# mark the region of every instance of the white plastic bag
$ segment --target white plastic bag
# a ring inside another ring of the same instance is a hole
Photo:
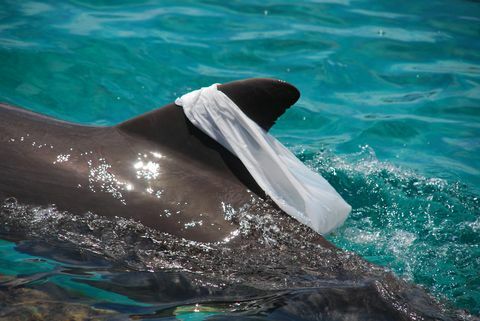
[[[307,225],[320,234],[328,233],[343,223],[352,208],[322,176],[306,167],[299,159],[276,139],[244,114],[239,107],[215,85],[210,86],[186,94],[176,100],[176,104],[183,107],[184,112],[188,119],[198,128],[229,150],[241,160],[257,183],[276,204],[284,211],[302,223]]]

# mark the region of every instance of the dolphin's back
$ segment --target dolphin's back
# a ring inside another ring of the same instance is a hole
[[[106,127],[84,126],[58,120],[7,105],[0,105],[0,198],[13,197],[26,204],[46,206],[54,204],[61,210],[66,210],[80,215],[88,211],[105,216],[122,216],[132,218],[158,230],[191,239],[202,241],[218,241],[229,235],[236,227],[230,222],[225,220],[223,210],[226,204],[239,208],[256,194],[262,197],[263,193],[241,162],[236,157],[189,122],[180,106],[171,104],[114,126]],[[267,130],[282,112],[298,99],[298,92],[278,81],[264,79],[251,82],[235,82],[219,86],[246,114]],[[186,228],[194,223],[201,224],[196,228]]]

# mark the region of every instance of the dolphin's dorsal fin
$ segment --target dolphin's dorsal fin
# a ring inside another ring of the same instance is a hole
[[[251,119],[267,131],[274,125],[276,120],[291,106],[297,101],[300,96],[299,91],[293,86],[285,82],[279,80],[264,78],[252,78],[218,85],[218,89],[224,93]],[[167,110],[172,108],[172,104],[166,106],[129,120],[116,126],[123,130],[134,132],[145,132],[146,127],[167,126],[172,125],[171,120],[165,119],[173,115]]]
[[[276,120],[291,106],[299,99],[300,95],[299,91],[292,85],[286,82],[274,79],[262,78],[245,79],[220,85],[217,88],[228,96],[248,117],[254,121],[261,127],[268,131],[274,125]]]
[[[216,168],[219,173],[219,168],[226,167],[245,185],[256,194],[263,197],[264,193],[251,176],[240,160],[221,145],[193,125],[184,114],[182,107],[172,103],[121,123],[115,127],[122,132],[140,137],[173,150],[208,165]],[[286,110],[298,100],[300,94],[296,88],[289,84],[278,80],[268,79],[249,79],[236,81],[217,86],[217,88],[227,95],[249,117],[265,130],[269,130],[274,124],[277,118],[283,114]]]

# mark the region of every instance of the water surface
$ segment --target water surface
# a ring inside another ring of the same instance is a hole
[[[327,237],[339,247],[357,253],[369,261],[392,270],[399,277],[420,285],[455,309],[464,309],[474,314],[480,314],[480,46],[480,5],[473,1],[390,1],[386,2],[345,0],[291,2],[273,1],[163,1],[159,4],[153,1],[1,1],[0,8],[0,97],[3,101],[62,119],[86,124],[111,125],[170,102],[183,93],[202,86],[250,77],[271,77],[283,79],[297,86],[303,95],[298,103],[285,114],[271,132],[296,152],[300,158],[327,178],[354,208],[345,225]],[[68,277],[44,256],[23,256],[10,241],[1,244],[0,270],[7,283],[19,282],[33,289],[39,282],[58,298],[69,285]],[[86,307],[113,308],[99,304],[100,298],[116,305],[115,312],[123,305],[145,309],[143,299],[132,299],[98,287],[79,288],[75,285],[75,293],[81,293]],[[200,311],[203,318],[229,311],[233,308],[227,304]],[[74,235],[65,233],[63,240],[92,252],[92,246],[75,242]],[[191,320],[187,308],[165,314]],[[249,305],[246,310],[257,316],[262,313]],[[95,262],[93,278],[102,278]],[[84,268],[84,263],[73,262],[71,268]],[[4,238],[15,239],[6,230]],[[82,313],[96,313],[85,308]],[[156,306],[152,311],[165,311]]]

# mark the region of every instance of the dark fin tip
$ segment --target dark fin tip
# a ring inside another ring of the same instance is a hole
[[[251,78],[253,79],[240,80],[218,85],[218,89],[228,96],[249,118],[256,122],[259,126],[268,131],[274,125],[276,120],[291,106],[299,99],[300,95],[299,91],[292,85],[286,82],[280,80],[264,78]],[[163,128],[175,127],[171,120],[168,120],[178,113],[181,109],[174,108],[172,104],[165,107],[160,108],[134,118],[128,120],[118,125],[118,128],[129,132],[142,133],[148,132],[147,127],[156,133]]]
[[[299,99],[300,93],[297,88],[290,84],[280,80],[265,78],[254,78],[250,79],[235,81],[219,85],[218,89],[224,93],[251,119],[267,131],[274,125],[276,120],[291,106]]]

